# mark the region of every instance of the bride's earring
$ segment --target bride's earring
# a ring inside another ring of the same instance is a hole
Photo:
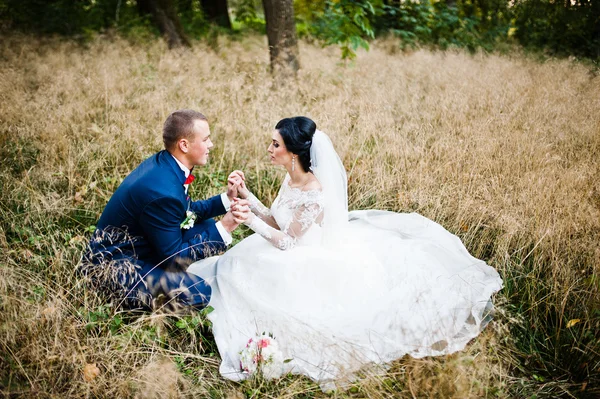
[[[295,155],[292,159],[292,166],[291,170],[294,171],[295,169]]]

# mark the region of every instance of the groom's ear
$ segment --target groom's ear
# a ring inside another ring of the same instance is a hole
[[[180,151],[184,152],[182,153],[187,153],[189,149],[189,144],[187,140],[183,138],[177,142],[177,145]]]

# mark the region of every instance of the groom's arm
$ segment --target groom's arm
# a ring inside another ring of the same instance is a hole
[[[197,216],[199,220],[211,220],[216,216],[222,215],[229,211],[231,203],[225,192],[223,194],[212,197],[206,200],[195,201],[191,203],[190,208]],[[222,239],[227,246],[231,244],[233,240],[231,235],[223,225],[221,222],[217,222],[216,227]]]
[[[216,216],[222,215],[229,211],[232,203],[224,192],[223,194],[212,197],[206,200],[202,200],[191,202],[190,209],[195,213],[199,220],[211,220]],[[222,241],[227,245],[231,244],[233,238],[221,222],[217,222],[215,226],[219,232]]]
[[[210,198],[205,200],[200,200],[191,202],[190,209],[196,214],[198,218],[203,220],[206,219],[213,218],[217,216],[225,214],[228,210],[230,201],[225,194],[221,194]]]
[[[184,258],[195,261],[225,250],[226,246],[215,224],[211,223],[203,223],[204,229],[194,229],[194,234],[187,240],[183,239],[184,235],[180,226],[184,210],[178,201],[168,197],[163,197],[150,202],[143,210],[140,218],[140,222],[145,234],[156,253],[159,260],[165,262],[160,267],[165,267],[177,258]],[[189,233],[186,238],[190,237]]]

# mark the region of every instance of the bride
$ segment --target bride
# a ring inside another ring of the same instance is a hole
[[[355,379],[357,372],[366,368],[386,364],[407,354],[418,358],[452,353],[461,350],[489,322],[492,294],[502,288],[502,280],[494,269],[469,254],[460,240],[438,224],[416,213],[406,214],[373,210],[348,212],[346,172],[327,134],[317,130],[314,122],[304,116],[282,119],[276,126],[268,149],[272,164],[284,166],[288,172],[270,209],[264,206],[246,187],[242,172],[237,175],[238,196],[249,201],[252,213],[245,223],[255,233],[221,256],[209,258],[190,265],[188,272],[199,275],[211,284],[213,291],[210,303],[214,310],[208,315],[222,360],[219,372],[228,379],[241,380],[248,376],[240,367],[240,354],[250,338],[264,332],[273,334],[285,360],[281,372],[306,375],[320,384],[325,391]]]

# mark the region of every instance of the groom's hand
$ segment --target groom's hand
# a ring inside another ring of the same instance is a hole
[[[228,184],[227,195],[230,201],[233,202],[233,199],[239,196],[241,187],[246,188],[244,183],[245,177],[243,172],[238,170],[234,170],[228,177]]]
[[[251,213],[248,201],[240,199],[234,198],[232,204],[230,211],[226,213],[221,222],[224,228],[230,233],[247,220]]]
[[[225,215],[221,220],[222,225],[228,233],[230,233],[236,229],[239,225],[239,224],[235,219],[232,213],[232,211],[228,211]]]

